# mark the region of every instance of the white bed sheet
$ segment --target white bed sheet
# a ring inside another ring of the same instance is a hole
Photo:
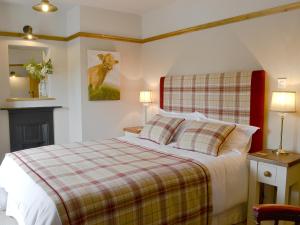
[[[47,194],[39,185],[35,183],[31,177],[25,173],[23,169],[17,165],[15,161],[10,158],[5,157],[0,168],[0,190],[2,186],[7,193],[7,198],[6,215],[13,217],[18,221],[18,225],[62,225],[55,205],[51,198]],[[3,194],[3,188],[2,191]]]
[[[217,215],[231,208],[247,201],[248,181],[248,169],[247,165],[246,154],[241,154],[238,150],[227,152],[217,157],[215,157],[199,153],[177,149],[172,147],[159,145],[149,141],[133,137],[122,137],[121,139],[139,145],[157,150],[162,152],[174,154],[185,157],[192,158],[206,165],[211,175],[213,201],[213,214]],[[19,225],[34,225],[38,221],[42,221],[44,225],[62,225],[54,203],[42,188],[37,184],[12,160],[6,157],[2,163],[0,170],[0,193],[2,188],[8,193],[7,200],[6,214],[15,218]]]

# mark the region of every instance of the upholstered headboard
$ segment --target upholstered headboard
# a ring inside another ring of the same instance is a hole
[[[265,71],[261,70],[262,71],[211,74],[195,75],[167,76],[160,79],[160,108],[173,112],[192,112],[197,111],[203,113],[209,118],[238,123],[243,124],[249,124],[261,128],[253,135],[252,144],[250,152],[260,151],[263,147],[264,108],[265,84]]]

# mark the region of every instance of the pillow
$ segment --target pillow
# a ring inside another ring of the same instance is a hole
[[[171,141],[171,142],[175,142],[179,139],[178,138],[189,125],[191,122],[196,120],[197,121],[205,119],[207,119],[207,117],[203,114],[199,112],[194,112],[190,113],[190,112],[183,113],[173,112],[169,112],[162,109],[160,109],[159,112],[160,115],[168,117],[179,118],[183,118],[186,120],[181,123]]]
[[[178,139],[182,134],[194,121],[195,120],[186,120],[182,122],[176,131],[176,132],[170,142],[177,142]]]
[[[248,153],[251,147],[252,139],[253,134],[260,128],[257,127],[248,125],[240,124],[236,124],[235,123],[236,127],[230,134],[222,145],[220,149],[220,152],[227,151],[237,150],[243,153]],[[226,124],[235,124],[233,123],[228,122],[212,119],[206,119],[206,121],[217,123]]]
[[[168,144],[169,142],[172,138],[176,131],[176,130],[180,124],[184,121],[184,119],[178,118],[167,117],[160,115],[157,114],[145,125],[141,132],[139,137],[143,139],[147,139],[155,142],[161,144]]]
[[[185,129],[185,130],[179,138],[176,144],[178,148],[195,151],[215,156],[217,156],[221,145],[222,145],[229,134],[234,130],[235,126],[234,124],[228,124],[214,123],[206,121],[193,121],[188,128]]]
[[[252,139],[253,134],[260,128],[254,127],[252,128],[254,129],[245,128],[247,127],[242,127],[241,125],[237,125],[235,130],[231,133],[221,147],[220,151],[226,151],[237,150],[243,153],[248,153],[251,147]]]
[[[207,117],[203,114],[199,112],[191,112],[193,113],[186,112],[188,113],[169,112],[162,109],[160,109],[159,112],[160,115],[168,117],[178,118],[182,118],[186,120],[196,120],[198,121],[202,119],[207,119]]]

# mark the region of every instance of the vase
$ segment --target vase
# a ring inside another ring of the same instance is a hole
[[[47,81],[45,79],[41,79],[43,80],[40,80],[39,85],[39,97],[48,97],[47,88]]]

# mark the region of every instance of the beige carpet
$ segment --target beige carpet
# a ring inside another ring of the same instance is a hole
[[[0,225],[17,225],[17,222],[13,219],[9,217],[5,216],[5,212],[1,211],[0,212]]]

